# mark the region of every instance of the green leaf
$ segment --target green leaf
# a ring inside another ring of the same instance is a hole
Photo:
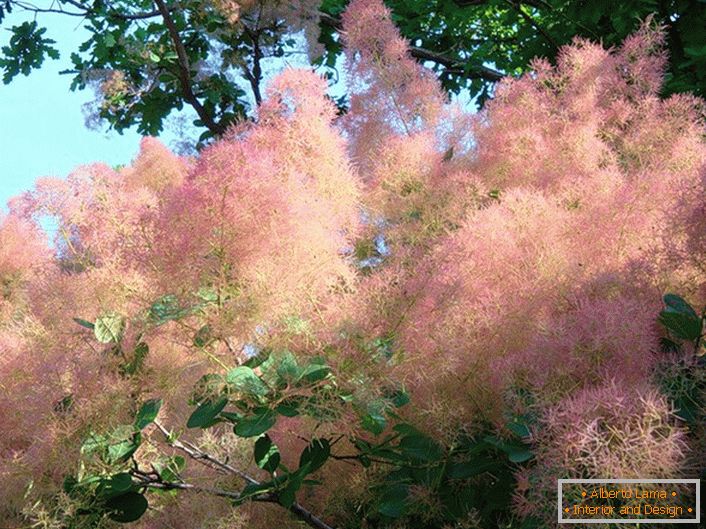
[[[169,294],[158,299],[149,307],[148,314],[150,319],[154,325],[159,326],[171,321],[180,319],[190,314],[192,312],[187,308],[182,308],[177,297],[173,294]]]
[[[106,453],[106,460],[109,464],[122,463],[128,461],[133,454],[137,451],[141,443],[141,437],[140,433],[134,433],[130,438],[126,438],[109,444]]]
[[[451,463],[447,468],[447,476],[451,479],[467,479],[492,470],[498,466],[499,462],[500,461],[489,458],[481,458],[466,462]]]
[[[673,294],[666,294],[663,299],[666,307],[660,314],[659,320],[674,336],[691,341],[695,340],[701,335],[703,323],[701,319],[696,312],[684,299],[677,295]]]
[[[97,493],[102,499],[109,499],[116,496],[122,495],[132,489],[133,485],[132,478],[129,473],[124,472],[113,475],[102,481]]]
[[[395,391],[391,394],[387,396],[387,397],[396,408],[399,408],[404,406],[410,402],[410,398],[408,393],[404,389],[400,389]]]
[[[259,467],[268,472],[273,473],[278,468],[281,458],[280,453],[276,445],[272,441],[268,435],[264,435],[257,440],[254,447],[254,455],[256,463]]]
[[[294,417],[299,415],[299,401],[294,399],[289,399],[281,403],[275,409],[276,412],[286,417]]]
[[[206,346],[212,341],[211,330],[210,325],[205,325],[196,332],[194,336],[193,341],[194,346],[201,348]]]
[[[234,504],[239,505],[250,499],[272,491],[278,486],[286,480],[286,476],[278,476],[272,480],[256,484],[249,483],[245,486],[240,495],[240,499],[234,501]]]
[[[271,409],[265,408],[257,408],[254,415],[248,416],[245,417],[238,422],[234,428],[234,433],[239,436],[244,437],[254,437],[263,434],[273,426],[276,424],[276,415]]]
[[[330,368],[328,366],[316,363],[312,363],[305,367],[299,379],[309,383],[315,383],[320,381],[324,379],[328,376],[330,372]]]
[[[312,473],[314,472],[323,466],[330,456],[330,442],[326,439],[314,439],[309,444],[302,452],[300,458],[299,467],[302,468],[308,465],[308,473]]]
[[[132,361],[126,364],[122,369],[123,373],[130,375],[137,373],[142,367],[145,359],[149,351],[149,347],[147,343],[143,342],[139,342],[136,346],[134,352]]]
[[[134,424],[136,429],[141,430],[153,422],[156,418],[161,407],[162,403],[162,399],[152,399],[145,402],[137,413]]]
[[[507,428],[519,437],[523,438],[530,437],[531,433],[528,426],[524,423],[512,421],[507,424]]]
[[[218,291],[212,287],[201,287],[196,294],[197,297],[207,304],[214,304],[218,303],[219,297]]]
[[[238,391],[251,396],[261,397],[269,394],[269,389],[267,386],[250,367],[244,366],[240,366],[228,372],[226,379],[227,383],[231,385]]]
[[[305,468],[306,469],[301,469],[289,475],[283,489],[278,494],[278,500],[280,504],[286,508],[290,508],[296,500],[296,494],[303,484],[305,477],[309,470]]]
[[[415,434],[403,437],[400,441],[398,446],[401,452],[408,457],[414,460],[425,461],[436,461],[442,458],[444,454],[440,445],[430,438],[421,434]]]
[[[175,481],[181,478],[179,476],[185,466],[186,460],[181,456],[175,456],[168,459],[166,464],[161,465],[155,464],[155,467],[158,471],[162,480],[167,481]]]
[[[374,401],[369,403],[367,409],[367,413],[362,417],[361,424],[364,429],[376,435],[378,435],[382,433],[387,425],[387,420],[384,414],[384,403],[380,401]]]
[[[139,519],[146,511],[148,507],[148,503],[146,499],[143,495],[136,492],[131,491],[121,495],[110,499],[106,502],[105,507],[108,512],[109,518],[116,522],[125,523],[133,522]]]
[[[97,340],[102,343],[119,343],[122,339],[125,328],[125,319],[120,315],[114,312],[107,312],[97,318],[94,325],[94,333]]]
[[[533,456],[532,452],[529,446],[523,443],[507,441],[500,439],[495,436],[487,436],[483,439],[488,443],[498,448],[506,454],[507,454],[510,461],[514,463],[522,463],[532,458]]]
[[[691,305],[678,295],[669,293],[664,295],[663,300],[666,306],[676,311],[690,316],[696,319],[700,318]]]
[[[378,501],[377,508],[378,512],[390,518],[398,518],[405,514],[408,506],[408,495],[409,491],[408,486],[402,483],[393,483],[385,488],[381,493]]]
[[[285,388],[289,383],[297,381],[302,373],[297,363],[296,357],[289,351],[282,351],[284,352],[274,353],[269,356],[266,361],[261,364],[260,368],[262,372],[262,378],[271,388]]]
[[[660,312],[659,321],[675,336],[687,340],[692,341],[696,340],[700,335],[702,330],[702,322],[700,318],[695,319],[691,316],[685,313],[675,311],[672,307],[668,307]]]
[[[86,320],[79,318],[73,318],[74,321],[78,324],[88,329],[93,330],[94,330],[95,326],[94,324]]]
[[[208,400],[200,404],[194,412],[192,413],[187,422],[187,428],[206,428],[211,426],[216,423],[215,419],[218,414],[224,409],[228,402],[227,397],[222,397],[216,400]]]

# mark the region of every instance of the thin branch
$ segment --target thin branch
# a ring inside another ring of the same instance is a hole
[[[170,14],[170,12],[163,0],[154,0],[167,28],[178,58],[179,71],[178,78],[181,86],[183,98],[194,108],[201,120],[208,129],[216,135],[220,135],[224,133],[226,129],[222,123],[217,123],[213,118],[198,100],[193,91],[191,83],[191,75],[189,62],[186,50],[182,41],[175,23]]]
[[[165,490],[187,490],[208,493],[216,496],[228,498],[234,500],[240,500],[242,497],[240,493],[209,487],[205,487],[183,482],[164,481],[158,474],[142,472],[138,469],[131,469],[130,474],[138,480],[140,486]],[[277,501],[271,494],[264,494],[259,496],[250,497],[247,499],[251,501],[272,502]]]
[[[525,12],[520,2],[515,1],[511,0],[506,1],[519,13],[521,17],[539,32],[544,38],[555,50],[559,50],[559,45],[553,37],[540,25],[536,22],[532,16]]]
[[[244,472],[226,463],[222,462],[201,450],[192,444],[185,441],[183,442],[177,439],[172,439],[169,431],[162,425],[155,420],[155,424],[167,440],[168,444],[184,452],[193,459],[200,462],[206,462],[207,466],[213,467],[225,473],[236,475],[250,484],[259,485],[259,482]]]
[[[445,73],[456,75],[462,75],[472,78],[481,78],[487,81],[496,82],[503,78],[504,74],[492,68],[482,65],[473,66],[467,69],[467,65],[457,60],[435,52],[419,47],[410,47],[410,55],[417,60],[434,62],[445,67]],[[339,32],[343,31],[341,19],[328,14],[320,12],[319,14],[320,20],[323,24]]]
[[[172,438],[168,430],[163,426],[159,422],[155,421],[155,425],[165,437],[170,445],[184,452],[193,459],[204,464],[215,468],[223,472],[235,475],[254,485],[258,485],[261,483],[246,473],[226,463],[222,462],[210,455],[204,452],[197,447],[185,441],[184,442]],[[334,529],[326,523],[300,504],[296,502],[288,509],[300,519],[315,529]]]
[[[415,58],[424,61],[430,61],[438,63],[445,67],[447,73],[462,75],[466,75],[471,78],[481,78],[487,81],[496,82],[502,79],[506,75],[501,72],[489,67],[482,65],[473,66],[466,72],[466,65],[456,60],[434,52],[418,47],[410,47],[410,55]]]
[[[61,6],[54,8],[55,7],[43,8],[32,3],[16,0],[11,0],[10,3],[23,10],[35,13],[49,13],[77,17],[88,17],[96,14],[95,9],[80,2],[69,0],[64,0],[65,3],[69,4],[79,10],[78,12],[64,10]],[[155,10],[148,12],[129,14],[125,14],[115,10],[110,10],[107,14],[108,18],[113,18],[130,21],[133,20],[142,20],[162,15],[159,10]]]
[[[18,1],[10,2],[17,7],[24,11],[28,11],[34,13],[52,13],[61,14],[69,16],[80,17],[85,17],[87,13],[83,12],[76,12],[66,11],[61,8],[41,8],[32,4],[24,2]]]

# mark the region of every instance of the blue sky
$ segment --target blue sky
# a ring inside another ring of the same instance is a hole
[[[47,60],[41,68],[31,73],[28,77],[18,76],[8,85],[0,84],[0,212],[4,207],[8,199],[31,188],[36,178],[43,176],[65,177],[71,170],[80,165],[100,161],[113,165],[129,163],[137,153],[140,137],[134,130],[128,130],[121,135],[113,131],[88,129],[85,125],[82,106],[95,98],[92,89],[74,92],[69,91],[71,76],[58,74],[62,70],[71,67],[69,56],[88,38],[88,32],[81,28],[80,18],[51,14],[42,14],[37,21],[48,28],[46,37],[54,39],[61,54],[59,61]],[[306,59],[293,57],[288,59],[271,59],[264,65],[265,81],[284,66],[307,67]],[[25,13],[13,12],[0,25],[0,47],[7,44],[10,37],[9,27],[20,24],[31,18]],[[168,127],[161,139],[169,146],[179,138]],[[340,95],[346,82],[342,82],[331,90],[334,95]],[[474,107],[465,93],[459,100],[470,108]],[[337,66],[342,71],[343,63]]]
[[[47,36],[56,40],[61,54],[60,60],[46,62],[41,69],[33,72],[29,77],[19,76],[9,85],[0,84],[0,204],[4,205],[9,198],[31,187],[37,177],[50,175],[64,177],[76,166],[95,161],[103,161],[112,165],[129,162],[137,152],[140,136],[133,131],[127,131],[122,135],[112,132],[90,130],[85,127],[82,105],[94,98],[91,90],[69,92],[71,75],[59,75],[59,71],[70,66],[69,56],[86,37],[86,33],[78,24],[78,19],[45,14],[38,22],[48,27]],[[0,46],[6,45],[10,36],[8,28],[27,19],[26,15],[14,13],[3,21],[0,33]]]
[[[58,74],[62,70],[71,67],[69,56],[88,38],[88,32],[83,29],[78,18],[52,14],[42,14],[38,19],[39,24],[48,28],[46,36],[56,41],[62,57],[57,61],[48,60],[28,77],[18,76],[8,85],[0,84],[0,210],[4,207],[8,199],[32,187],[34,180],[41,176],[65,176],[78,165],[99,161],[112,165],[128,163],[137,153],[140,137],[134,130],[126,131],[121,135],[104,127],[102,131],[90,130],[85,126],[82,106],[95,98],[92,89],[74,92],[69,91],[71,76]],[[306,59],[291,58],[287,60],[271,59],[264,65],[265,81],[285,65],[307,67]],[[30,19],[29,14],[14,12],[1,23],[0,46],[6,45],[10,37],[9,27]],[[168,145],[179,139],[168,126],[161,139]]]

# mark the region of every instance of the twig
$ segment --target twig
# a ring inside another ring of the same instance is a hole
[[[223,462],[204,452],[190,443],[172,438],[170,432],[162,425],[157,420],[153,423],[161,432],[167,440],[168,444],[184,452],[196,461],[203,462],[225,473],[229,473],[237,476],[249,483],[254,485],[258,485],[261,483],[246,473],[228,464]]]
[[[233,474],[253,485],[258,485],[261,483],[246,473],[209,455],[190,443],[180,441],[172,438],[168,430],[163,426],[159,422],[155,421],[155,425],[165,437],[170,445],[184,452],[193,459],[202,463],[208,466],[214,467],[223,472]],[[334,529],[329,525],[298,503],[296,502],[288,509],[300,519],[315,529]],[[272,496],[272,500],[259,499],[258,501],[276,501],[276,496]]]

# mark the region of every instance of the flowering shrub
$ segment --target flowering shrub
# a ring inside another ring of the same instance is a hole
[[[282,524],[282,512],[314,527],[527,527],[554,524],[554,484],[559,477],[690,477],[703,471],[704,427],[703,318],[683,299],[665,292],[680,292],[696,307],[706,304],[704,243],[706,160],[703,101],[684,95],[659,99],[663,68],[662,29],[647,25],[616,50],[579,40],[563,50],[555,67],[537,60],[534,74],[504,81],[483,113],[473,116],[446,102],[434,80],[412,60],[380,0],[353,0],[343,18],[353,99],[350,112],[341,118],[325,95],[325,82],[308,71],[286,70],[272,81],[255,123],[241,123],[193,159],[176,157],[154,139],[145,139],[133,165],[116,170],[100,164],[79,168],[65,180],[45,178],[12,202],[0,228],[0,517],[12,526],[77,527],[135,521],[145,527],[269,527]],[[54,241],[46,243],[40,225],[51,225]]]

